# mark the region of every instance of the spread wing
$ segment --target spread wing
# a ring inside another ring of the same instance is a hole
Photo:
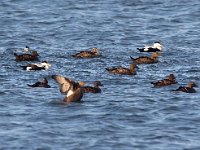
[[[58,75],[52,75],[52,77],[60,86],[60,92],[63,94],[67,94],[71,87],[74,83],[75,82],[65,77]]]

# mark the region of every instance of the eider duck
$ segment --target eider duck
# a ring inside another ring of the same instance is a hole
[[[139,64],[151,64],[156,63],[159,61],[157,59],[160,54],[157,52],[153,52],[155,53],[152,53],[151,57],[143,56],[137,58],[133,58],[130,56],[131,59],[134,63]]]
[[[52,86],[48,85],[48,81],[47,78],[43,78],[45,79],[43,81],[39,81],[31,85],[30,84],[26,84],[30,87],[40,87],[49,88]]]
[[[72,56],[72,57],[79,58],[89,58],[98,57],[99,55],[99,49],[95,47],[94,49],[93,47],[91,51],[82,51],[73,55]]]
[[[32,51],[31,54],[23,54],[19,55],[16,53],[14,53],[15,58],[16,56],[16,61],[33,61],[38,60],[38,56],[39,56],[37,52],[38,51]]]
[[[126,68],[119,66],[121,67],[104,68],[110,73],[116,74],[127,75],[136,75],[135,67],[136,68],[137,67],[136,64],[132,63],[130,64],[130,68]]]
[[[83,96],[84,92],[81,87],[85,85],[85,83],[83,82],[76,82],[68,78],[58,75],[52,75],[52,77],[60,86],[60,92],[65,95],[66,95],[63,101],[66,102],[76,102],[81,101],[81,100]]]
[[[141,52],[153,52],[162,51],[163,47],[163,45],[159,42],[153,42],[155,43],[151,46],[146,46],[143,48],[136,48]]]
[[[196,90],[192,87],[199,87],[195,84],[197,83],[191,82],[190,81],[186,87],[182,86],[181,85],[178,89],[174,90],[171,91],[179,91],[187,93],[196,93]]]
[[[41,63],[29,64],[25,66],[20,66],[24,69],[23,70],[31,71],[29,70],[45,70],[50,69],[48,68],[52,65],[50,64],[46,61],[44,61]]]
[[[157,82],[152,82],[150,83],[154,85],[154,87],[158,87],[167,86],[172,84],[176,84],[177,82],[175,77],[174,74],[169,74],[171,75],[168,75],[166,79],[155,81]]]
[[[84,92],[85,93],[89,93],[87,92],[94,93],[101,93],[101,90],[99,86],[103,86],[100,81],[96,81],[93,83],[93,87],[91,86],[83,86],[82,89]]]

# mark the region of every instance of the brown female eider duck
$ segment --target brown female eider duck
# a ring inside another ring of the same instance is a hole
[[[31,71],[29,70],[45,70],[50,69],[48,68],[52,65],[50,64],[46,61],[41,62],[43,63],[29,64],[25,66],[20,66],[24,69],[23,70]]]
[[[154,85],[154,87],[158,87],[167,86],[172,84],[176,84],[177,82],[175,77],[174,74],[169,74],[171,75],[168,75],[166,79],[155,81],[157,82],[152,82],[150,83]]]
[[[181,85],[178,89],[174,90],[171,91],[179,91],[187,93],[196,93],[196,90],[192,87],[199,87],[195,84],[197,83],[191,82],[190,81],[186,87],[182,86]]]
[[[136,48],[141,52],[153,52],[162,51],[163,47],[163,45],[159,42],[153,42],[155,43],[151,46],[146,46],[143,48]]]
[[[60,92],[65,95],[66,95],[63,101],[66,102],[76,102],[81,101],[81,100],[83,96],[84,92],[81,87],[85,85],[85,83],[83,82],[76,82],[68,78],[58,75],[52,75],[52,77],[60,86]]]
[[[132,63],[130,64],[130,68],[126,68],[119,66],[121,67],[104,68],[110,73],[116,74],[127,75],[136,75],[135,67],[136,68],[137,67],[136,64]]]
[[[103,86],[100,81],[96,81],[93,83],[93,87],[89,86],[86,86],[82,87],[82,89],[84,92],[85,93],[89,93],[87,92],[94,93],[101,93],[101,90],[99,86]]]
[[[156,63],[159,61],[157,59],[160,54],[157,52],[153,52],[155,53],[152,53],[151,57],[143,56],[137,58],[133,58],[130,56],[131,59],[134,63],[139,64],[151,64]]]
[[[30,54],[23,54],[19,55],[16,53],[14,53],[15,58],[16,56],[16,61],[33,61],[38,60],[38,56],[39,56],[37,52],[38,51],[32,51],[32,53]]]
[[[92,48],[92,50],[90,51],[82,51],[73,55],[72,56],[72,57],[79,58],[91,58],[99,56],[99,49],[97,48]]]
[[[49,88],[52,86],[48,85],[48,81],[47,78],[43,78],[45,79],[43,81],[39,81],[34,84],[30,85],[31,84],[26,84],[30,87],[40,87]]]

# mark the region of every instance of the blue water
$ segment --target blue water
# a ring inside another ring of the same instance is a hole
[[[45,1],[33,0],[2,0],[0,4],[0,64],[1,68],[0,75],[0,150],[15,149],[43,149],[48,150],[52,149],[75,150],[79,149],[126,150],[132,149],[145,150],[200,150],[200,144],[200,90],[196,87],[197,93],[192,94],[184,93],[169,92],[181,85],[185,85],[190,81],[194,81],[200,86],[200,58],[199,42],[200,38],[200,0],[163,0],[157,0],[153,2],[145,0],[124,0],[118,1],[112,0],[96,1],[80,0],[76,1],[70,0]],[[94,80],[99,80],[104,84],[101,94],[85,94],[81,103],[66,104],[62,102],[63,97],[60,93],[57,84],[49,77],[54,74],[60,74],[76,80],[86,81],[90,86]],[[129,56],[136,57],[150,54],[141,53],[135,49],[155,41],[161,41],[164,45],[164,49],[159,59],[159,63],[150,65],[140,65],[136,76],[125,76],[108,74],[104,68],[114,66],[129,66],[130,60]],[[29,62],[15,62],[14,52],[20,52],[27,45],[39,52],[41,61],[46,60],[53,64],[49,70],[45,71],[28,72],[21,69],[19,65],[25,65]],[[70,56],[79,51],[93,47],[100,47],[101,57],[92,59],[75,59]],[[169,73],[174,73],[179,84],[161,88],[153,88],[150,82],[165,78]],[[32,84],[43,78],[47,77],[52,88],[48,89],[42,88],[30,88],[26,84]]]

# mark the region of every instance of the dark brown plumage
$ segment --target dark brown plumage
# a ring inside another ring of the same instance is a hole
[[[76,58],[91,58],[99,56],[99,49],[97,48],[92,48],[92,50],[90,51],[82,51],[73,55],[72,56]]]
[[[126,68],[119,66],[121,67],[104,68],[109,72],[114,74],[129,75],[136,75],[136,73],[135,69],[137,66],[133,63],[131,63],[130,66],[130,68]]]
[[[197,83],[191,82],[190,81],[186,87],[182,86],[181,85],[178,89],[174,90],[171,91],[179,91],[187,93],[196,93],[196,89],[195,91],[194,87],[199,87],[195,84]]]
[[[160,54],[157,52],[153,52],[155,53],[152,53],[151,57],[143,56],[137,58],[133,58],[130,56],[131,59],[134,63],[139,64],[149,64],[156,63],[159,61],[157,59]]]
[[[30,85],[31,84],[26,84],[30,87],[39,87],[50,88],[50,85],[48,85],[48,81],[45,77],[43,81],[39,81],[34,84]]]
[[[99,86],[103,86],[100,81],[96,81],[93,83],[93,87],[91,86],[83,86],[82,89],[84,93],[90,93],[88,92],[93,93],[101,93],[101,90]]]
[[[16,59],[16,61],[33,61],[38,60],[38,56],[39,56],[37,52],[38,51],[32,51],[32,53],[30,54],[23,54],[19,55],[15,53],[14,54],[14,55]]]
[[[154,87],[158,87],[167,86],[172,84],[176,84],[177,82],[175,76],[173,74],[169,74],[171,75],[168,75],[166,79],[155,81],[157,82],[152,82],[150,83],[154,85]]]

